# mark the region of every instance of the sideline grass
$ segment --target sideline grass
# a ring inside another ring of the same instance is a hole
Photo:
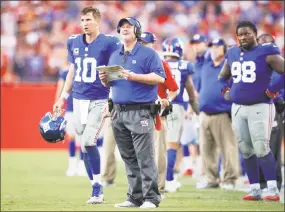
[[[91,192],[91,186],[86,177],[66,177],[65,174],[67,163],[67,152],[63,151],[1,151],[1,211],[141,211],[141,209],[124,209],[114,208],[114,204],[125,200],[127,188],[127,180],[124,173],[124,168],[122,164],[118,164],[118,173],[116,181],[116,187],[108,187],[104,189],[105,204],[97,205],[86,205],[85,202]],[[284,211],[284,204],[272,202],[244,202],[239,199],[245,193],[237,191],[223,191],[219,189],[199,190],[195,190],[195,182],[189,177],[180,178],[183,186],[178,193],[166,194],[166,198],[161,202],[160,207],[153,210],[158,211]]]

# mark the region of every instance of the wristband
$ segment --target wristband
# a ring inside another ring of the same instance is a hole
[[[265,90],[267,97],[268,95],[268,97],[273,99],[277,97],[278,93],[277,91],[277,93],[273,93],[268,90],[270,89],[266,89],[266,92]]]
[[[228,87],[226,88],[224,90],[223,89],[221,93],[222,93],[223,96],[227,91],[230,91],[230,88]]]
[[[61,94],[60,98],[64,98],[63,99],[67,100],[70,94],[67,92],[63,91]]]

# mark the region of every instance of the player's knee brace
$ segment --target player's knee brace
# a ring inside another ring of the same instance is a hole
[[[269,152],[270,150],[269,143],[264,140],[262,141],[258,141],[254,142],[254,149],[257,157],[260,158],[266,156]]]
[[[241,153],[244,156],[242,157],[246,159],[248,158],[255,154],[255,152],[251,145],[249,145],[245,142],[241,141],[238,142],[239,149]]]

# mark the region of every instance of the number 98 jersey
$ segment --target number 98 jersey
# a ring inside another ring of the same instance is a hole
[[[85,34],[71,35],[67,41],[68,57],[68,61],[74,64],[74,73],[72,93],[73,97],[77,99],[93,100],[104,99],[108,99],[109,93],[109,88],[104,87],[101,82],[99,78],[98,71],[95,70],[97,66],[107,65],[111,54],[116,50],[121,47],[121,43],[117,37],[99,34],[97,38],[88,44],[85,40]]]
[[[266,43],[255,47],[248,51],[243,52],[239,47],[233,47],[229,49],[226,56],[228,65],[229,64],[233,80],[233,82],[230,93],[231,101],[237,104],[248,105],[262,103],[269,103],[272,101],[266,96],[265,91],[268,87],[270,83],[272,72],[272,70],[269,66],[266,61],[266,57],[269,55],[280,54],[279,48],[275,45],[270,43]]]

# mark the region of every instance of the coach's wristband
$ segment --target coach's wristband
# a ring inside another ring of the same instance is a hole
[[[60,98],[64,98],[63,99],[67,100],[70,94],[67,92],[63,91],[61,94]]]

